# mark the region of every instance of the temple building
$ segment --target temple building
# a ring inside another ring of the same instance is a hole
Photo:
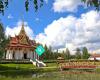
[[[100,54],[98,54],[94,53],[93,55],[92,53],[88,59],[91,60],[99,60],[100,62]]]
[[[35,52],[36,45],[37,45],[35,41],[36,40],[30,40],[25,31],[24,27],[24,23],[22,23],[22,26],[20,31],[18,35],[14,37],[10,37],[10,39],[9,43],[6,48],[6,59],[38,59],[39,57]]]

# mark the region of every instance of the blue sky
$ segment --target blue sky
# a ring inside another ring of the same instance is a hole
[[[76,11],[75,13],[69,12],[60,13],[56,12],[56,13],[54,12],[52,7],[53,5],[54,0],[49,0],[47,4],[46,1],[43,6],[44,7],[42,7],[36,12],[35,13],[32,3],[29,8],[29,12],[26,12],[25,9],[24,0],[20,0],[20,2],[15,0],[12,0],[10,4],[9,3],[9,8],[5,10],[5,14],[4,16],[0,15],[1,19],[4,24],[5,28],[7,26],[11,26],[16,25],[16,23],[24,17],[24,21],[28,22],[28,24],[35,32],[35,34],[37,34],[43,31],[46,26],[51,23],[52,23],[53,20],[56,20],[60,18],[60,17],[64,17],[70,14],[71,14],[77,17],[80,17],[80,14],[87,11],[87,9],[82,8],[84,7],[79,8],[79,9],[76,14]],[[12,16],[14,18],[10,18],[9,20],[8,16]],[[37,20],[38,19],[40,20]]]
[[[24,19],[26,25],[28,25],[25,28],[28,35],[30,37],[38,42],[45,44],[49,45],[47,46],[52,46],[54,50],[55,49],[64,50],[65,48],[69,48],[72,52],[73,51],[78,47],[81,48],[85,46],[89,49],[90,52],[98,52],[98,54],[100,50],[99,49],[100,39],[98,36],[100,33],[98,30],[100,27],[99,21],[100,21],[99,16],[100,18],[100,13],[98,12],[97,12],[91,8],[87,8],[86,5],[83,4],[79,1],[81,0],[45,0],[43,7],[39,8],[39,9],[36,13],[34,10],[32,3],[30,3],[29,11],[27,13],[25,10],[24,4],[24,0],[19,0],[21,1],[16,0],[12,0],[8,7],[5,11],[5,15],[4,16],[0,15],[1,21],[3,22],[7,36],[8,35],[14,36],[11,34],[18,34],[21,24],[21,20]],[[98,27],[95,27],[96,26]]]

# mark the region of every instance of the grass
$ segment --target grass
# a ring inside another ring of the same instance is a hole
[[[57,65],[53,63],[54,64],[49,63],[46,65],[50,67],[47,67],[43,68],[45,67],[39,68],[38,68],[34,66],[32,65],[34,64],[0,64],[0,74],[3,76],[17,76],[22,75],[20,76],[26,75],[30,74],[29,75],[33,74],[33,72],[35,73],[39,72],[37,73],[46,72],[58,71]]]
[[[34,66],[31,64],[0,64],[0,80],[100,80],[100,68],[96,69],[96,71],[90,72],[85,71],[73,70],[59,71],[56,63],[47,63],[47,66],[49,67],[42,68],[38,68]]]
[[[18,69],[22,69],[33,70],[31,69],[35,70],[33,69],[39,69],[32,64],[0,64],[0,71],[5,70],[11,70]],[[55,63],[47,63],[47,67],[44,68],[57,68],[57,64]]]
[[[36,75],[35,73],[35,75],[25,76],[13,76],[15,77],[7,76],[9,77],[5,76],[7,77],[4,76],[0,77],[0,80],[100,80],[100,74],[95,73],[83,72],[77,72],[76,74],[76,71],[65,71],[63,72],[54,72],[40,73]]]
[[[29,69],[34,68],[36,67],[31,64],[0,64],[0,66],[5,67],[4,69],[10,68],[15,69],[19,68],[24,69]],[[3,68],[2,67],[2,69],[3,69]]]

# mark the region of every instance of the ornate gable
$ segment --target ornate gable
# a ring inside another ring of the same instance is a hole
[[[29,44],[29,39],[27,35],[26,34],[24,27],[24,23],[22,23],[22,27],[20,32],[18,36],[19,38],[19,43],[22,44]]]

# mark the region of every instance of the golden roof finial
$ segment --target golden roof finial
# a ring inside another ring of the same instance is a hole
[[[24,16],[22,11],[21,20],[22,20],[21,23],[22,26],[20,31],[19,35],[26,35],[26,33],[24,27],[25,26],[24,21]]]
[[[22,22],[22,25],[19,35],[24,35],[22,34],[26,35],[26,33],[24,27],[24,22]]]

